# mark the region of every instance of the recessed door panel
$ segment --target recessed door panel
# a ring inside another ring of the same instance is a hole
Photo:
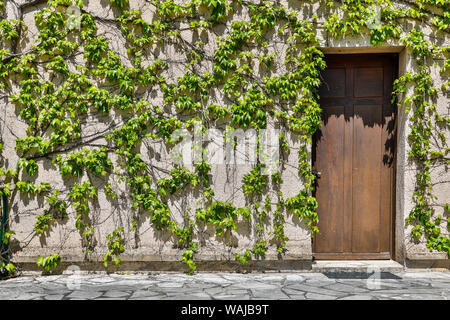
[[[316,182],[315,195],[318,201],[319,233],[313,238],[313,248],[315,259],[389,259],[392,251],[392,214],[393,202],[392,190],[394,167],[394,109],[390,100],[396,60],[394,55],[331,55],[326,57],[327,66],[330,71],[325,70],[320,91],[320,103],[323,110],[321,127],[315,135],[313,145],[313,168],[321,173]]]

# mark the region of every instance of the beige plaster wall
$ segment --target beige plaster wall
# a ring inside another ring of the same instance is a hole
[[[58,252],[65,261],[79,262],[85,260],[100,261],[104,255],[106,235],[119,226],[124,226],[126,238],[126,252],[120,257],[125,261],[178,261],[184,251],[175,247],[169,235],[155,230],[146,216],[142,216],[136,232],[127,232],[131,228],[132,210],[125,185],[110,176],[110,181],[119,195],[117,201],[111,201],[100,191],[98,200],[92,206],[91,217],[95,230],[96,243],[92,253],[87,256],[81,245],[81,238],[74,224],[75,213],[71,213],[68,220],[54,225],[48,235],[41,237],[35,235],[33,226],[37,215],[41,214],[45,205],[40,198],[27,198],[14,194],[10,203],[10,229],[16,231],[11,246],[14,252],[12,257],[15,262],[35,262],[38,257]],[[413,206],[412,195],[415,185],[415,167],[408,159],[409,145],[407,139],[410,130],[404,110],[400,109],[398,115],[395,216],[395,259],[401,263],[406,259],[448,259],[443,253],[430,253],[422,241],[416,244],[410,240],[410,226],[405,228],[404,220]],[[384,46],[372,47],[367,33],[361,37],[349,37],[342,39],[332,39],[321,25],[326,13],[316,5],[300,4],[295,1],[286,1],[291,10],[299,10],[305,17],[315,12],[319,15],[317,33],[320,39],[320,46],[325,53],[366,53],[399,52],[399,75],[416,70],[410,51],[395,41],[390,41]],[[212,229],[199,227],[200,252],[196,255],[196,260],[234,260],[234,254],[252,246],[255,240],[254,228],[243,220],[239,225],[239,231],[224,239],[215,236]],[[229,201],[238,206],[244,205],[246,201],[241,189],[242,176],[252,168],[248,165],[212,165],[213,188],[218,200]],[[4,97],[0,102],[1,132],[5,147],[3,152],[5,168],[15,168],[18,158],[14,149],[16,139],[25,136],[26,125],[19,117],[15,106]],[[312,260],[311,234],[304,224],[287,214],[285,231],[290,240],[287,245],[287,251],[282,259]],[[303,186],[297,172],[297,150],[300,146],[297,137],[288,134],[288,141],[291,151],[286,169],[283,173],[282,191],[286,197],[296,195]],[[146,140],[141,147],[144,160],[170,170],[170,160],[164,145],[157,141]],[[73,181],[62,178],[56,167],[49,161],[39,162],[39,174],[35,182],[49,182],[67,193]],[[162,50],[156,50],[146,58],[148,63],[157,58],[174,60],[165,76],[175,80],[185,72],[184,64],[176,61],[183,57],[170,45]],[[433,168],[432,177],[436,194],[441,202],[450,202],[450,174],[447,167]],[[22,17],[28,28],[20,43],[20,50],[27,50],[36,42],[37,30],[34,23],[34,14],[46,5],[41,4],[25,9]],[[98,23],[100,33],[107,37],[113,49],[120,54],[123,63],[129,66],[126,56],[126,44],[119,30],[112,28],[110,23]],[[94,115],[85,119],[83,135],[98,134],[112,124],[119,125],[124,121],[120,114],[113,114],[108,123]],[[175,220],[181,222],[185,208],[201,199],[191,189],[169,203]],[[85,10],[105,19],[113,19],[117,13],[111,8],[106,0],[98,1],[86,1]],[[274,36],[267,53],[278,52],[277,62],[282,73],[283,53],[287,46]],[[143,0],[130,0],[130,7],[144,11],[144,19],[151,21],[154,9]],[[436,101],[440,114],[449,114],[449,98],[441,93]],[[448,34],[436,34],[429,30],[425,30],[431,41],[436,44],[449,43]],[[7,1],[7,18],[19,18],[18,12],[13,4]],[[212,53],[216,45],[216,37],[209,33],[206,37],[208,42],[207,51]],[[272,245],[266,256],[266,260],[276,260],[280,258]],[[433,70],[433,77],[436,86],[440,86],[441,80],[437,65]],[[162,101],[160,93],[152,97],[151,104],[157,104]],[[211,71],[211,63],[205,62],[199,72]],[[224,104],[223,95],[218,90],[215,103]],[[185,31],[182,35],[186,41],[193,41],[193,35]],[[268,217],[266,233],[271,231],[272,217]],[[236,14],[235,19],[245,19],[247,12]],[[83,63],[83,58],[77,58],[72,64]],[[275,197],[276,190],[268,190],[270,196]],[[160,172],[155,172],[158,179],[165,175]],[[436,207],[436,213],[442,213],[442,207]],[[228,29],[216,30],[226,35]],[[98,180],[99,187],[105,182]],[[96,143],[104,141],[100,137]]]

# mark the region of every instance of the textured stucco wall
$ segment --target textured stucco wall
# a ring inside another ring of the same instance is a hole
[[[37,215],[42,213],[44,204],[41,198],[26,199],[14,193],[10,206],[10,227],[15,233],[11,246],[14,251],[13,262],[35,262],[37,257],[58,252],[66,261],[81,261],[85,259],[80,236],[74,225],[74,214],[69,214],[69,219],[63,223],[55,224],[47,236],[41,237],[34,235],[33,227]],[[395,230],[395,259],[402,262],[406,259],[427,259],[434,258],[447,259],[446,254],[429,252],[423,242],[415,243],[410,240],[410,227],[405,228],[404,220],[413,206],[412,195],[415,185],[415,165],[408,160],[409,145],[407,137],[411,129],[403,110],[398,110]],[[303,4],[296,1],[287,1],[286,5],[301,12],[306,17],[314,13],[319,15],[317,33],[321,41],[321,48],[327,53],[338,53],[399,52],[399,75],[418,69],[411,56],[411,52],[395,41],[389,41],[385,46],[372,47],[368,35],[334,40],[320,24],[326,13],[317,5]],[[97,242],[93,253],[88,256],[90,260],[101,260],[105,251],[105,236],[117,227],[124,226],[126,231],[131,228],[131,208],[125,185],[111,178],[111,182],[120,195],[116,201],[109,201],[102,192],[92,208],[91,219],[95,226],[95,238]],[[125,232],[127,244],[125,253],[121,256],[122,260],[143,261],[178,261],[183,251],[173,247],[174,240],[168,235],[153,229],[148,218],[142,217],[137,233]],[[199,234],[200,251],[196,256],[196,260],[234,260],[234,254],[252,246],[254,239],[253,229],[245,222],[240,222],[238,232],[234,232],[230,239],[217,238],[212,229],[204,228]],[[213,186],[218,200],[229,201],[238,206],[246,204],[241,187],[242,176],[252,169],[250,165],[212,165]],[[1,132],[5,146],[3,153],[6,167],[14,168],[18,160],[15,150],[15,140],[25,136],[26,124],[20,119],[14,106],[4,97],[0,102]],[[312,260],[310,231],[297,219],[287,214],[285,231],[290,240],[287,244],[288,251],[282,259]],[[297,160],[298,138],[288,134],[288,141],[291,151],[283,178],[282,191],[286,197],[295,196],[302,187],[302,182],[297,173]],[[164,145],[157,141],[146,140],[140,147],[145,160],[170,169],[170,160]],[[35,182],[51,182],[59,188],[66,191],[74,182],[63,178],[51,161],[40,161],[39,174]],[[149,62],[156,57],[173,60],[165,76],[174,81],[185,73],[185,65],[176,61],[183,56],[169,45],[162,50],[155,50],[154,55],[147,58]],[[34,22],[34,14],[47,5],[41,4],[24,9],[22,18],[28,27],[19,44],[22,51],[28,50],[36,42],[37,32]],[[119,30],[107,22],[98,22],[99,32],[107,37],[113,49],[120,54],[123,64],[128,65],[125,41]],[[444,202],[450,200],[450,174],[447,168],[442,166],[432,169],[432,178],[436,195]],[[84,121],[83,135],[96,135],[112,125],[124,123],[121,115],[117,114],[107,119],[101,119],[94,115]],[[182,214],[187,204],[192,204],[201,198],[187,189],[185,193],[170,204],[175,219],[182,222]],[[116,14],[107,1],[85,1],[85,10],[97,16],[112,20]],[[130,0],[130,8],[142,10],[144,19],[151,21],[154,8],[142,0]],[[437,33],[428,28],[423,28],[432,43],[449,45],[449,34]],[[286,45],[276,39],[275,34],[267,52],[277,52],[281,68]],[[440,93],[436,102],[440,113],[445,115],[449,114],[449,98]],[[208,43],[206,50],[211,54],[217,45],[215,34],[203,35]],[[7,0],[7,18],[19,18],[17,9]],[[441,86],[440,65],[433,67],[433,78],[437,87]],[[275,260],[279,257],[272,246],[266,256],[267,260]],[[186,41],[192,41],[196,38],[187,31],[181,34]],[[161,103],[161,94],[152,97],[151,104]],[[234,19],[246,19],[246,11],[235,14]],[[211,62],[205,62],[202,66],[203,72],[211,70]],[[224,103],[223,96],[218,90],[215,103]],[[81,54],[71,64],[84,64]],[[217,32],[225,35],[229,30],[221,28]],[[269,216],[266,232],[271,232]],[[276,197],[276,190],[269,190],[271,196]],[[442,213],[443,208],[437,207],[436,213]],[[96,143],[104,141],[100,137]],[[442,230],[446,230],[443,220]]]

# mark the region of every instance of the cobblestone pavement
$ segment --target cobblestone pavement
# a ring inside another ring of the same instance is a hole
[[[30,300],[43,299],[47,300],[88,299],[109,299],[170,300],[181,299],[198,300],[221,299],[231,300],[236,299],[242,300],[253,299],[261,300],[292,299],[300,300],[311,299],[356,299],[360,300],[377,299],[413,299],[428,300],[433,299],[450,300],[450,272],[420,272],[384,273],[377,278],[371,276],[368,280],[366,274],[332,274],[291,272],[293,273],[199,273],[192,276],[175,273],[141,274],[93,274],[37,276],[24,276],[0,281],[0,300],[17,299]]]

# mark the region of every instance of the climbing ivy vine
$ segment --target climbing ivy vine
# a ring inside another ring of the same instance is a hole
[[[417,26],[405,30],[404,20],[425,23],[439,32],[448,33],[450,20],[449,0],[431,0],[405,1],[405,9],[388,0],[368,0],[316,1],[328,13],[324,16],[312,15],[307,19],[278,1],[218,0],[192,0],[183,2],[156,0],[145,1],[155,13],[152,21],[147,21],[140,10],[132,9],[129,0],[110,0],[116,19],[106,18],[87,10],[83,1],[49,0],[33,2],[48,4],[33,15],[38,31],[36,43],[25,51],[20,51],[17,44],[28,28],[21,19],[1,19],[0,27],[0,98],[14,105],[27,127],[25,136],[17,139],[15,148],[19,159],[16,167],[1,167],[2,192],[9,197],[16,193],[45,199],[45,207],[35,222],[35,234],[46,235],[55,223],[73,213],[87,257],[95,248],[95,223],[90,219],[91,205],[102,191],[113,204],[118,195],[110,182],[125,183],[132,208],[132,229],[118,227],[106,236],[107,250],[103,260],[106,268],[109,261],[120,263],[119,255],[126,250],[126,233],[135,232],[147,215],[155,229],[172,233],[177,247],[184,250],[182,258],[192,272],[196,269],[194,258],[199,249],[196,233],[200,224],[212,225],[218,237],[225,237],[236,231],[239,220],[254,224],[255,244],[243,252],[237,252],[235,258],[245,264],[254,257],[264,257],[270,243],[276,243],[278,255],[284,254],[289,240],[284,231],[285,216],[290,213],[305,222],[313,234],[318,231],[317,201],[313,196],[315,177],[311,170],[308,148],[320,123],[321,108],[318,102],[318,89],[321,83],[320,73],[326,66],[318,35],[318,27],[322,25],[330,36],[336,38],[369,34],[373,46],[393,40],[404,44],[412,53],[418,67],[415,73],[409,72],[395,81],[393,101],[406,108],[412,128],[409,137],[411,158],[417,164],[415,206],[406,221],[413,224],[412,237],[425,237],[429,248],[450,253],[450,238],[440,228],[442,218],[448,221],[449,205],[443,204],[445,217],[434,214],[434,195],[429,173],[433,164],[449,165],[447,138],[450,117],[437,113],[435,99],[439,93],[448,94],[449,46],[433,45]],[[292,131],[300,136],[301,146],[298,150],[298,172],[304,186],[294,197],[286,197],[280,190],[286,157],[280,159],[280,170],[270,175],[263,175],[265,163],[259,159],[241,181],[247,205],[239,207],[217,198],[212,187],[210,163],[203,159],[190,170],[176,164],[169,171],[143,159],[140,148],[147,139],[163,141],[169,148],[175,146],[172,133],[181,128],[193,132],[194,122],[200,122],[203,131],[222,121],[231,129],[263,129],[273,120],[280,129],[279,143],[281,154],[290,154],[285,135]],[[48,182],[35,183],[34,179],[39,176],[39,164],[50,159],[64,180],[71,182],[67,193]],[[174,199],[180,200],[195,189],[202,195],[197,206],[185,211],[181,222],[176,219],[168,204]],[[170,66],[174,57],[155,54],[169,45],[182,54],[186,72],[176,79],[170,79]],[[116,26],[126,44],[127,64],[101,30],[105,27]],[[109,126],[101,132],[85,134],[87,119],[110,118]],[[434,87],[429,66],[437,59],[443,59],[441,88]],[[77,6],[80,11],[79,28],[68,28],[68,6]],[[50,259],[42,258],[37,263],[47,270],[59,262],[59,255]],[[286,47],[285,52],[271,51],[271,41],[281,41]],[[193,32],[198,40],[188,42],[182,35],[183,30]],[[213,53],[203,34],[216,35]],[[266,234],[265,229],[269,219],[273,222],[272,232]],[[213,98],[219,91],[224,96],[220,105]],[[268,187],[278,190],[273,198],[267,194]],[[240,10],[246,10],[248,18],[242,20],[239,15]],[[381,21],[373,20],[378,7]],[[0,9],[4,15],[5,1],[0,1]],[[228,30],[223,34],[217,34],[220,27]],[[304,6],[313,5],[315,1],[305,1]],[[162,98],[152,100],[152,94]]]

